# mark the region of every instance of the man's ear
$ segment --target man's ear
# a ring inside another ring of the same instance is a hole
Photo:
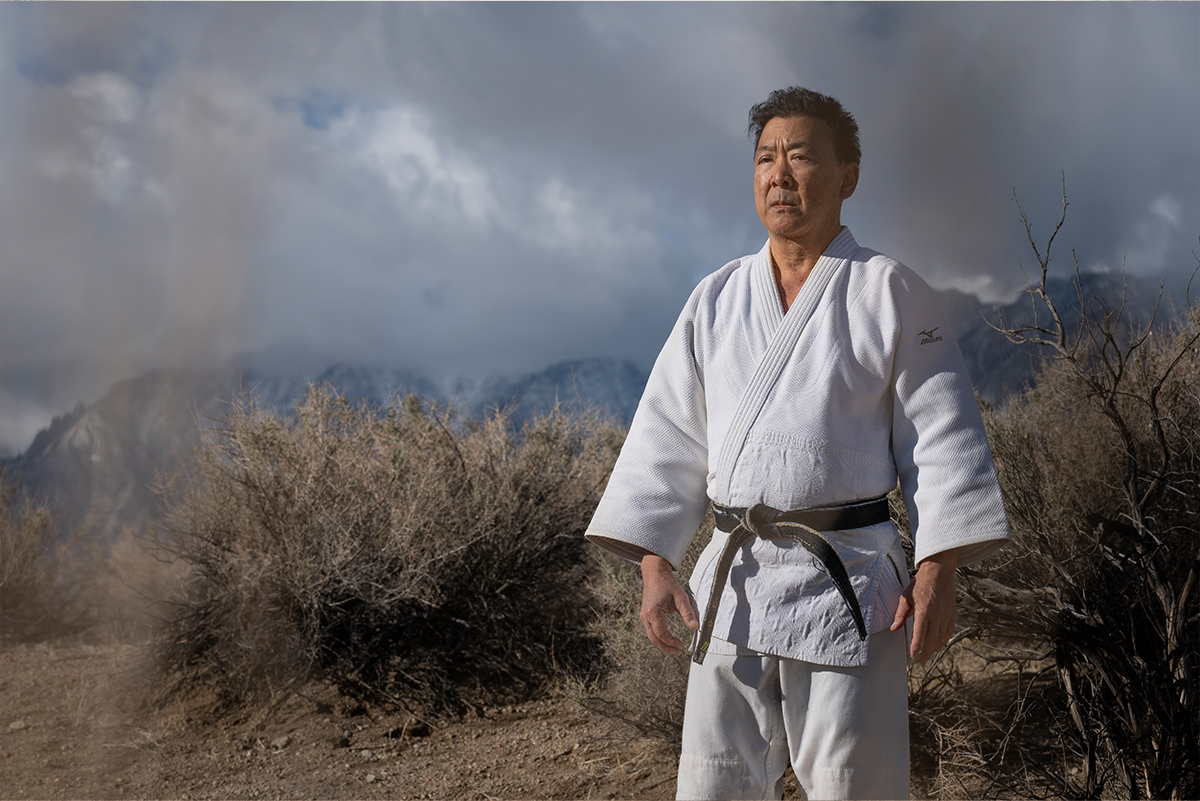
[[[856,162],[843,165],[843,180],[840,193],[840,199],[845,200],[853,195],[857,186],[859,175],[859,166]]]

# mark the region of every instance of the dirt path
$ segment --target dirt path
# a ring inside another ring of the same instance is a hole
[[[391,715],[347,703],[328,690],[291,698],[268,717],[217,718],[198,701],[151,713],[142,710],[136,690],[142,654],[137,647],[62,644],[11,647],[0,650],[0,799],[273,798],[502,799],[599,798],[666,799],[674,796],[676,755],[669,745],[612,732],[609,722],[584,714],[562,697],[493,709],[457,723],[428,727],[403,714]]]

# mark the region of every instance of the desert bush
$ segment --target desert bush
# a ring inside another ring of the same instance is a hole
[[[7,639],[25,636],[39,629],[48,610],[50,589],[55,583],[54,533],[49,512],[46,507],[18,501],[16,486],[0,473],[0,636]]]
[[[194,571],[189,590],[160,640],[159,651],[175,692],[211,683],[230,701],[250,701],[312,677],[325,677],[345,692],[439,714],[531,694],[560,671],[590,665],[596,646],[583,629],[587,621],[583,533],[619,447],[619,434],[598,420],[554,414],[531,421],[516,435],[500,412],[477,422],[409,396],[383,411],[351,404],[327,390],[313,389],[298,409],[295,423],[243,404],[205,432],[195,471],[165,518],[178,554]]]
[[[1194,798],[1200,796],[1200,590],[1200,376],[1200,311],[1170,326],[1122,328],[1122,307],[1079,295],[1082,322],[1071,331],[1045,291],[1053,234],[1042,251],[1029,235],[1042,275],[1029,286],[1034,321],[1000,325],[1012,341],[1041,344],[1046,356],[1034,387],[985,417],[1014,535],[1012,546],[985,572],[965,571],[962,636],[980,638],[993,646],[993,661],[1050,659],[1061,689],[1060,705],[1028,708],[1056,730],[1063,758],[1037,766],[1035,780],[1007,789],[1065,797]]]
[[[0,474],[0,641],[34,641],[66,637],[107,640],[144,639],[162,613],[162,601],[169,595],[165,584],[172,579],[172,568],[155,558],[152,539],[128,531],[116,543],[103,543],[96,535],[101,527],[87,518],[78,530],[64,533],[59,519],[47,503],[23,497],[15,485]]]
[[[61,536],[53,510],[45,503],[21,496],[16,485],[0,471],[0,641],[33,641],[79,634],[88,630],[94,621],[82,590],[90,573],[92,562],[76,551],[79,536]]]

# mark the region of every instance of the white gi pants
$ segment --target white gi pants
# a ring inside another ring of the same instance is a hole
[[[909,799],[909,744],[906,677],[907,637],[903,628],[898,632],[883,631],[870,635],[868,664],[861,667],[831,667],[762,654],[739,656],[707,654],[703,665],[692,664],[689,677],[676,799],[779,799],[782,795],[782,778],[789,758],[806,799]]]

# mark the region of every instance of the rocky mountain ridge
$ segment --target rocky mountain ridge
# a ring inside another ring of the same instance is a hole
[[[572,413],[592,409],[628,424],[647,378],[633,363],[611,359],[586,359],[552,365],[545,370],[511,379],[495,378],[482,382],[474,392],[445,397],[430,379],[414,372],[338,364],[313,378],[237,372],[184,373],[156,370],[117,383],[92,405],[79,404],[38,433],[30,447],[20,456],[0,461],[0,466],[29,496],[45,500],[57,513],[61,531],[87,531],[87,537],[109,542],[127,528],[142,529],[155,514],[159,500],[155,489],[165,476],[183,468],[204,427],[220,422],[236,398],[246,398],[285,417],[291,415],[311,385],[327,385],[351,402],[382,408],[402,397],[413,393],[429,401],[456,405],[476,415],[500,408],[509,412],[515,426],[558,405]]]

